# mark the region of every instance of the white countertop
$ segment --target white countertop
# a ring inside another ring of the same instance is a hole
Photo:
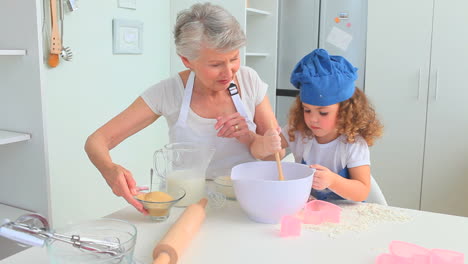
[[[468,218],[404,209],[389,207],[392,211],[401,212],[408,217],[406,221],[400,221],[380,222],[370,226],[366,229],[357,231],[347,231],[332,237],[329,232],[320,232],[302,228],[302,234],[298,237],[283,238],[279,236],[279,225],[258,224],[248,219],[236,202],[229,201],[226,206],[220,209],[208,209],[207,217],[200,231],[181,258],[179,263],[185,264],[220,263],[226,264],[253,263],[283,264],[318,263],[343,263],[370,264],[375,263],[375,258],[380,254],[388,252],[388,246],[392,240],[398,240],[416,244],[430,249],[435,248],[446,249],[461,252],[468,256]],[[152,250],[181,213],[183,209],[179,208],[173,208],[172,214],[166,222],[160,223],[155,223],[141,215],[131,207],[127,207],[108,216],[129,221],[137,225],[138,233],[135,255],[136,260],[142,263],[152,263]],[[3,260],[0,264],[13,264],[28,263],[33,259],[36,264],[48,264],[46,249],[40,248],[31,248]],[[342,224],[353,225],[352,221],[348,219],[342,219]]]

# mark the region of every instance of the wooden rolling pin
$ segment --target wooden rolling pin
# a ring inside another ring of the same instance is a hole
[[[207,199],[203,198],[198,203],[188,206],[179,218],[156,246],[153,251],[153,264],[176,264],[181,255],[200,228],[205,218],[205,208],[207,203]]]

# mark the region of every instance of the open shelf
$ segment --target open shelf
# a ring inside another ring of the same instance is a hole
[[[0,204],[0,219],[4,219],[6,218],[12,221],[17,220],[15,219],[22,215],[31,213],[31,212],[26,210],[11,206],[1,203]]]
[[[26,50],[4,50],[0,49],[0,55],[11,56],[22,56],[26,55]]]
[[[274,110],[275,109],[276,95],[276,76],[277,54],[276,54],[278,38],[278,14],[279,0],[246,0],[245,19],[245,32],[248,40],[245,49],[245,65],[255,70],[266,84],[274,89],[269,89],[267,94]]]
[[[269,53],[255,52],[246,52],[246,56],[255,57],[265,57],[269,56]]]
[[[246,8],[247,14],[253,14],[266,15],[270,15],[271,13],[267,11],[251,8]]]
[[[21,133],[15,132],[10,131],[0,130],[0,145],[4,145],[6,144],[18,142],[25,141],[29,140],[31,138],[30,134]]]

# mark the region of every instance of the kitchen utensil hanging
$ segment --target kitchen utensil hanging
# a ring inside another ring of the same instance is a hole
[[[62,50],[59,30],[57,22],[57,5],[56,0],[50,0],[51,20],[51,32],[50,47],[50,51],[48,59],[48,65],[51,67],[56,67],[59,63],[59,54],[60,54]]]
[[[59,0],[60,14],[60,23],[61,43],[61,50],[60,55],[63,59],[67,61],[71,61],[73,56],[73,54],[71,48],[67,46],[68,47],[64,47],[63,42],[64,44],[64,5],[63,0]]]

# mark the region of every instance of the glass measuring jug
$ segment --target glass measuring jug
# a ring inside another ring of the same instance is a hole
[[[186,193],[185,197],[174,206],[184,207],[198,202],[201,198],[205,197],[205,178],[206,170],[214,154],[215,149],[197,143],[182,142],[178,143],[171,143],[164,146],[164,148],[157,150],[154,154],[154,164],[155,174],[153,177],[151,191],[165,191],[169,192],[178,187],[184,189]]]

